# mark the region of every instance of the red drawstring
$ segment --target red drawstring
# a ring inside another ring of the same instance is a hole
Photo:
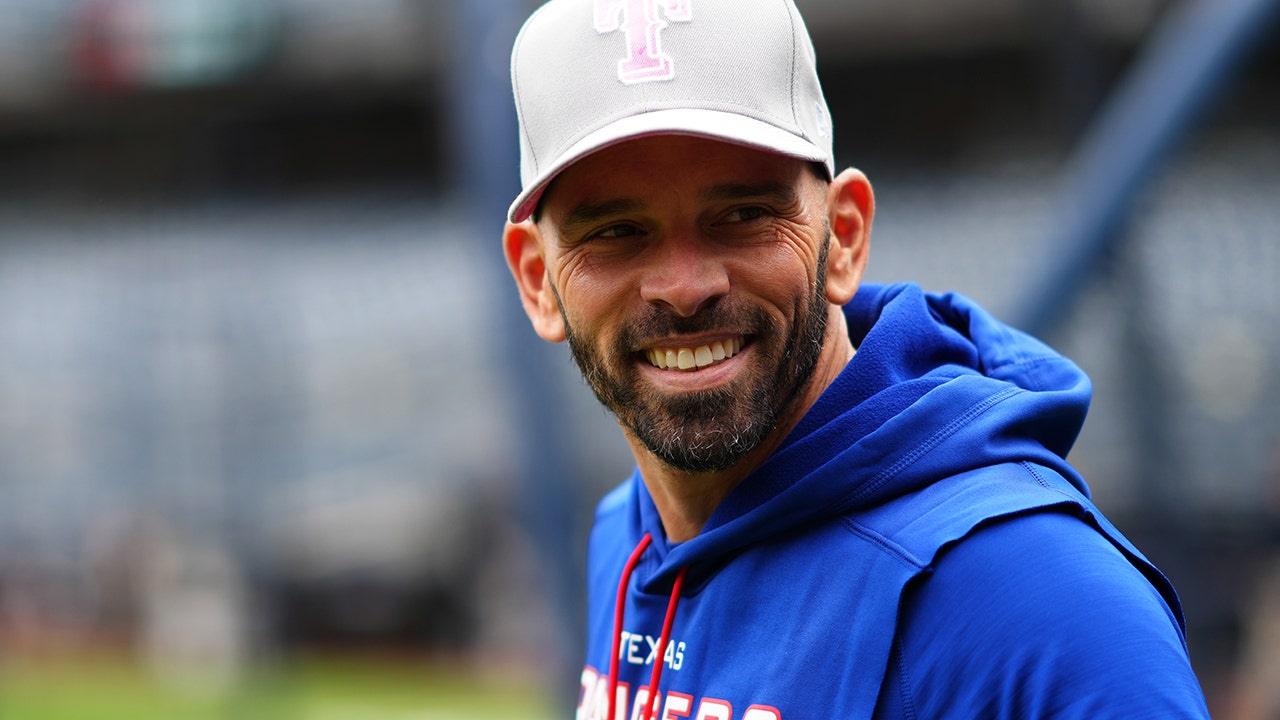
[[[615,609],[615,622],[612,643],[608,688],[608,711],[607,720],[615,720],[616,691],[619,679],[620,646],[626,597],[631,575],[642,554],[652,541],[651,535],[646,533],[632,553],[625,564],[620,582]],[[650,696],[649,701],[641,720],[650,720],[654,712],[659,694],[657,690],[665,660],[665,653],[670,637],[687,567],[680,569],[674,583],[660,636],[650,683]]]
[[[685,566],[679,572],[674,583],[660,638],[650,684],[650,698],[648,707],[641,720],[650,720],[655,709],[659,695],[658,690],[658,685],[665,660],[665,651],[668,644],[685,575],[688,568]]]
[[[630,556],[624,568],[619,586],[615,610],[615,621],[612,642],[612,654],[610,663],[608,693],[608,713],[607,720],[615,720],[615,713],[616,691],[619,678],[618,672],[620,655],[620,647],[626,596],[630,578],[641,555],[651,542],[651,535],[647,532]]]

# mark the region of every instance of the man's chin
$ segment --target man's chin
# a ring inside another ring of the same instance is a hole
[[[646,444],[647,450],[670,468],[684,473],[701,474],[723,471],[732,467],[748,455],[754,446],[740,445],[727,445],[720,443],[704,444],[674,441],[666,443],[658,443]]]
[[[722,402],[711,402],[695,409],[690,407],[698,402],[691,398],[682,398],[677,408],[668,408],[661,413],[647,412],[644,417],[634,417],[627,423],[632,434],[656,457],[672,468],[686,472],[713,472],[727,469],[742,459],[763,441],[762,419],[746,417],[733,412],[734,408],[725,408]]]

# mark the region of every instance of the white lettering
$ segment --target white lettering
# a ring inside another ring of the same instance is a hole
[[[668,667],[674,670],[679,670],[682,665],[685,646],[685,642],[669,643],[664,654],[664,661]]]
[[[631,720],[642,720],[645,711],[650,701],[650,690],[647,686],[643,686],[636,692],[635,702],[632,709]]]
[[[752,705],[747,710],[743,716],[743,720],[781,720],[780,712],[776,708],[760,705]]]
[[[608,676],[586,665],[581,674],[581,694],[575,720],[642,720],[651,697],[650,687],[643,686],[635,693],[634,704],[630,702],[630,685],[619,681],[615,698],[615,716],[608,719]],[[661,714],[655,713],[650,720],[677,720],[691,717],[695,720],[734,720],[734,712],[731,702],[719,698],[705,697],[698,701],[696,696],[672,691],[666,694],[664,706],[663,693],[659,692],[654,708],[661,708]],[[777,708],[767,705],[756,704],[749,706],[740,720],[781,720],[781,713]],[[693,712],[696,700],[697,712]]]
[[[649,636],[645,636],[645,639],[649,646],[649,654],[646,659],[644,665],[651,665],[656,658],[660,638],[653,638]]]
[[[732,720],[733,713],[731,704],[729,702],[712,698],[704,698],[699,705],[695,720]]]
[[[647,636],[642,636],[624,633],[623,641],[626,643],[626,659],[629,664],[647,664],[645,660],[642,660],[637,653],[640,648],[640,644],[641,640],[648,640]]]
[[[693,704],[693,696],[672,691],[667,693],[665,704],[662,714],[662,720],[672,720],[673,718],[688,717],[691,712]]]
[[[615,716],[614,720],[621,720],[625,718],[628,705],[629,687],[628,683],[619,682],[616,693],[615,706]],[[601,711],[601,718],[608,715],[607,707]],[[607,688],[603,694],[607,697]],[[605,681],[607,685],[607,677]]]
[[[580,692],[577,710],[575,716],[575,720],[589,720],[589,710],[599,678],[599,673],[589,666],[584,666],[580,681]]]
[[[621,641],[619,651],[619,658],[630,664],[635,665],[651,666],[657,660],[660,638],[646,635],[629,633],[624,631],[621,635]],[[663,654],[663,659],[666,665],[674,670],[679,670],[682,666],[687,645],[683,642],[669,641]]]

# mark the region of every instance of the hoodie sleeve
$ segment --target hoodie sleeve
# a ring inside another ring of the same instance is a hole
[[[1077,518],[1052,511],[1014,517],[978,531],[937,559],[933,572],[908,591],[877,717],[928,718],[1064,718],[1096,720],[1108,718],[1209,718],[1202,691],[1191,668],[1177,620],[1152,585],[1104,538]]]

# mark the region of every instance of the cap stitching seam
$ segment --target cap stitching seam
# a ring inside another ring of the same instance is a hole
[[[535,177],[540,164],[538,157],[538,153],[527,125],[524,121],[525,114],[520,86],[516,78],[519,64],[515,59],[521,57],[520,49],[525,39],[525,32],[532,23],[528,21],[515,40],[515,50],[513,54],[512,72],[514,100],[517,108],[518,122],[522,134],[528,147],[535,171]]]
[[[790,101],[792,116],[791,120],[799,131],[802,137],[807,138],[798,116],[798,111],[796,107],[796,81],[797,49],[795,19],[786,3],[783,3],[783,10],[790,24],[791,50],[790,85]]]

